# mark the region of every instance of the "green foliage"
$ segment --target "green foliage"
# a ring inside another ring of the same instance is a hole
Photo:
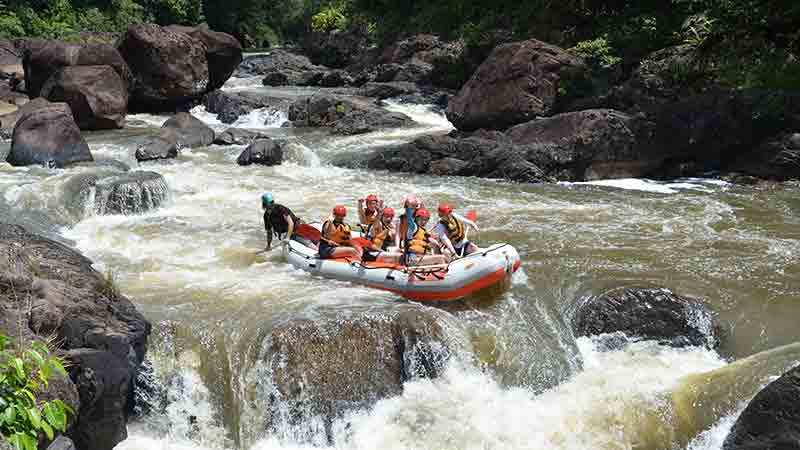
[[[588,63],[594,66],[606,69],[615,66],[621,62],[623,59],[616,55],[605,35],[597,38],[578,42],[575,46],[568,50],[574,54],[583,57]]]
[[[318,32],[328,32],[336,30],[342,30],[346,28],[349,22],[344,10],[344,2],[340,2],[336,4],[329,4],[325,6],[317,13],[313,15],[311,19],[312,29]]]
[[[110,299],[115,299],[121,296],[121,291],[119,287],[117,282],[118,276],[113,270],[110,269],[106,271],[103,283],[100,288],[100,292],[105,296]]]
[[[40,390],[47,387],[52,375],[66,376],[67,374],[60,359],[52,355],[46,345],[40,342],[33,342],[29,348],[25,349],[14,348],[6,335],[0,335],[0,431],[16,450],[37,450],[39,435],[44,434],[48,439],[52,440],[56,431],[66,432],[69,414],[76,414],[73,410],[61,400],[54,400],[46,402],[38,401],[36,397]]]

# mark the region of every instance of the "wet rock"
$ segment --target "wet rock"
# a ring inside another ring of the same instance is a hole
[[[723,450],[753,450],[796,449],[800,440],[800,365],[785,373],[779,378],[768,385],[755,396],[741,414],[733,426],[722,447]]]
[[[178,156],[178,142],[171,136],[165,137],[157,136],[149,139],[149,140],[138,147],[135,153],[135,157],[139,162],[175,158]]]
[[[399,307],[385,312],[356,314],[352,317],[339,317],[335,319],[292,320],[273,329],[267,338],[264,352],[260,357],[265,369],[252,375],[258,380],[258,398],[265,399],[266,423],[268,429],[277,430],[288,425],[308,427],[312,417],[322,419],[329,434],[331,422],[350,411],[369,407],[379,400],[401,394],[405,381],[438,376],[456,348],[445,335],[446,320],[438,312],[409,307]]]
[[[130,86],[133,78],[130,69],[120,54],[114,47],[104,44],[74,44],[58,41],[29,40],[25,47],[23,59],[26,89],[31,98],[40,96],[42,87],[53,74],[63,67],[76,66],[108,66],[112,67],[124,84],[126,91]]]
[[[213,130],[200,120],[188,113],[182,112],[173,116],[162,125],[162,136],[168,136],[175,137],[179,148],[192,148],[196,147],[207,146],[213,143],[215,134]]]
[[[76,450],[75,444],[71,439],[67,437],[62,435],[57,437],[47,448],[47,450]]]
[[[800,133],[793,133],[788,137],[787,142],[787,146],[789,149],[796,150],[800,150]]]
[[[514,144],[529,146],[526,159],[539,161],[543,158],[548,161],[546,170],[569,173],[569,181],[639,177],[647,175],[660,166],[666,159],[664,154],[648,142],[642,124],[635,118],[615,110],[598,109],[559,114],[555,116],[531,121],[510,128],[505,134]]]
[[[305,56],[281,49],[275,49],[264,55],[257,55],[246,57],[239,66],[235,73],[237,77],[243,77],[262,76],[274,72],[279,72],[288,74],[295,73],[323,71],[328,69],[314,64]]]
[[[363,85],[359,90],[359,95],[381,99],[393,98],[418,94],[421,90],[415,83],[398,81],[396,82],[369,82]]]
[[[242,45],[235,37],[225,33],[210,30],[205,23],[196,27],[189,27],[174,25],[165,27],[170,30],[184,33],[197,40],[204,43],[206,47],[206,58],[208,62],[209,84],[207,88],[208,91],[221,88],[234,72],[242,60]]]
[[[455,158],[445,157],[445,158],[435,161],[430,164],[429,171],[431,174],[438,175],[456,175],[458,174],[469,165],[469,162]]]
[[[259,139],[267,138],[269,137],[261,133],[260,133],[238,128],[228,128],[227,130],[217,135],[214,141],[214,144],[221,145],[248,145]]]
[[[92,130],[121,128],[127,113],[128,93],[125,83],[114,70],[111,66],[68,66],[55,71],[42,87],[41,96],[53,102],[65,102],[69,105],[78,126],[82,129]]]
[[[116,170],[122,172],[126,172],[130,170],[130,166],[123,162],[115,159],[99,157],[94,159],[94,161],[90,162],[83,162],[74,164],[74,167],[87,167],[108,168]]]
[[[263,138],[257,140],[248,146],[240,155],[237,160],[237,164],[243,166],[254,164],[272,166],[281,164],[283,157],[283,147],[276,142],[268,138]]]
[[[360,134],[390,128],[396,128],[413,125],[413,120],[403,114],[390,112],[369,103],[350,98],[325,94],[317,94],[310,97],[301,99],[290,105],[288,117],[294,126],[329,127],[334,134],[345,135]]]
[[[109,450],[126,437],[125,419],[132,387],[130,381],[134,378],[145,352],[150,326],[129,300],[120,294],[102,275],[92,268],[92,262],[74,250],[54,241],[28,232],[20,226],[0,224],[0,255],[15,255],[13,261],[0,264],[0,280],[14,279],[15,286],[12,293],[8,283],[0,282],[0,307],[5,309],[0,322],[13,319],[15,314],[31,314],[25,322],[14,321],[14,329],[19,329],[19,323],[23,323],[24,333],[55,337],[65,351],[70,364],[68,368],[73,389],[77,386],[77,421],[68,434],[76,443],[78,448],[92,450]],[[25,304],[25,310],[16,309]]]
[[[89,147],[83,139],[73,117],[70,107],[65,103],[51,103],[44,101],[37,101],[20,114],[13,131],[11,149],[6,160],[13,166],[42,165],[63,168],[73,163],[93,160]]]
[[[280,72],[269,72],[263,77],[262,84],[266,86],[283,86],[293,84],[289,82],[289,77],[286,73]],[[296,84],[298,82],[292,81]]]
[[[212,86],[209,72],[207,56],[208,48],[202,41],[195,39],[184,33],[172,31],[154,24],[132,25],[123,36],[117,47],[133,74],[133,82],[130,109],[136,111],[173,111],[176,107],[201,98]]]
[[[573,327],[577,336],[590,336],[608,333],[622,332],[631,337],[658,341],[675,347],[696,346],[716,347],[718,343],[718,333],[719,327],[716,316],[702,300],[677,295],[666,289],[623,288],[586,299],[581,303],[573,320]]]
[[[163,176],[155,172],[139,171],[134,171],[118,175],[102,178],[95,183],[95,210],[98,215],[121,214],[129,215],[138,214],[157,209],[170,198],[170,190]]]
[[[447,107],[447,118],[460,130],[474,130],[479,128],[502,129],[531,120],[538,116],[546,116],[557,112],[557,104],[561,97],[575,85],[581,83],[586,77],[587,68],[583,61],[560,48],[537,40],[527,40],[498,46],[477,70]]]
[[[322,87],[343,87],[352,83],[352,79],[346,71],[340,70],[334,70],[323,74],[319,81],[318,85]]]

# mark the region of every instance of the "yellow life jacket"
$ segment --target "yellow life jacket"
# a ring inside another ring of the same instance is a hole
[[[448,237],[450,241],[454,244],[461,242],[465,237],[465,228],[462,222],[457,219],[452,214],[449,220],[441,220],[440,222],[445,226]]]
[[[423,227],[419,227],[414,234],[412,239],[409,243],[408,248],[409,252],[422,255],[426,254],[431,248],[429,241],[429,234]]]
[[[322,237],[337,244],[341,244],[349,242],[351,238],[351,230],[348,224],[342,223],[337,223],[329,220],[324,223],[322,229],[323,230]],[[333,229],[330,233],[326,235],[325,230],[329,230],[328,224],[330,224]]]
[[[381,222],[382,228],[381,232],[374,233],[374,229],[375,223],[371,225],[366,235],[372,238],[372,243],[374,247],[383,250],[387,250],[390,245],[390,241],[386,240],[392,236],[391,228],[385,224]]]

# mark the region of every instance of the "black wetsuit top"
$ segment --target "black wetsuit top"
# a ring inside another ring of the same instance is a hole
[[[276,233],[280,239],[288,230],[288,224],[284,217],[288,215],[291,218],[295,225],[295,229],[300,222],[299,218],[293,214],[291,210],[284,206],[279,204],[274,204],[264,211],[264,226],[267,233]]]

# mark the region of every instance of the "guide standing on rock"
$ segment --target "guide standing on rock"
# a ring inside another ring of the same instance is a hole
[[[267,236],[267,245],[265,249],[267,251],[271,250],[271,246],[274,232],[280,240],[287,242],[294,234],[296,227],[301,221],[293,213],[290,209],[280,204],[275,203],[272,193],[266,193],[261,196],[262,202],[264,224]]]

